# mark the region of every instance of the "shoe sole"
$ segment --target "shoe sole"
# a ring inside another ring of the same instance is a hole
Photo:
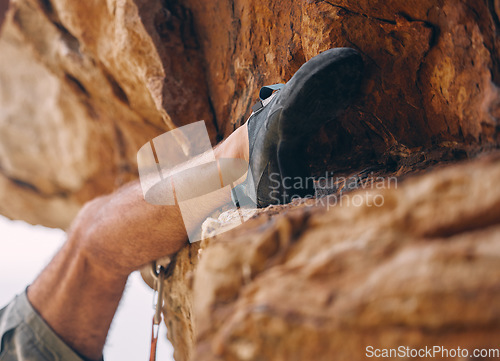
[[[300,68],[280,92],[280,96],[274,107],[282,108],[279,121],[279,142],[277,148],[277,157],[279,172],[282,180],[280,201],[287,202],[296,197],[311,197],[315,195],[314,183],[309,170],[309,165],[305,150],[309,136],[318,132],[321,127],[339,116],[352,101],[360,86],[363,70],[363,61],[359,53],[353,49],[347,48],[337,48],[328,50],[313,58]]]
[[[259,149],[260,156],[254,155],[253,170],[262,169],[261,174],[255,174],[247,185],[256,190],[257,206],[262,207],[272,204],[288,203],[295,197],[315,196],[314,185],[309,170],[305,149],[310,136],[316,132],[325,124],[339,116],[352,101],[360,86],[363,70],[363,60],[356,50],[349,48],[334,48],[326,51],[316,56],[301,66],[268,106],[264,127],[260,127],[252,137],[255,141],[254,147]]]
[[[356,50],[349,48],[336,48],[325,51],[307,62],[299,69],[280,92],[279,99],[274,107],[277,108],[281,107],[280,130],[280,140],[293,140],[316,131],[322,126],[338,116],[351,102],[359,88],[364,67],[362,58]]]

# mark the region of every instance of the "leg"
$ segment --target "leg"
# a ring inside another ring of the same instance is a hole
[[[58,335],[70,346],[82,355],[96,360],[100,358],[108,330],[121,297],[128,275],[140,266],[166,255],[176,252],[186,244],[187,236],[179,209],[175,206],[155,206],[145,202],[139,182],[134,182],[123,187],[113,194],[95,199],[84,206],[68,232],[68,238],[66,243],[50,263],[28,289],[28,297],[33,306]],[[242,127],[215,149],[216,158],[248,158],[248,143],[246,127]],[[200,205],[199,217],[205,217],[211,209],[216,208],[222,202],[230,201],[229,196],[226,200],[216,199],[213,204]]]

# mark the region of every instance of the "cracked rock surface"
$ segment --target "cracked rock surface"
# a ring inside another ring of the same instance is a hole
[[[170,129],[204,119],[213,144],[230,134],[249,114],[262,85],[287,81],[306,60],[331,47],[352,47],[361,52],[367,68],[359,97],[340,118],[331,120],[303,149],[310,157],[312,170],[318,175],[345,176],[373,168],[380,177],[397,177],[397,186],[354,190],[345,184],[332,184],[333,194],[322,198],[261,210],[242,226],[186,247],[173,257],[166,284],[165,320],[177,361],[254,360],[364,360],[366,347],[389,348],[403,345],[413,348],[438,345],[448,348],[497,348],[500,335],[500,194],[497,183],[500,178],[499,133],[500,103],[500,0],[307,0],[303,1],[281,0],[85,0],[13,0],[0,36],[0,213],[8,217],[65,229],[85,202],[137,178],[136,152],[145,143]],[[233,215],[226,213],[206,222],[205,232],[215,235],[229,225]],[[340,205],[337,197],[343,191],[349,197]]]
[[[345,46],[357,48],[365,58],[366,76],[359,98],[342,117],[328,124],[305,149],[311,155],[311,166],[319,173],[325,170],[346,172],[366,164],[380,163],[395,168],[431,159],[435,162],[466,158],[498,144],[500,29],[499,0],[435,0],[409,1],[395,0],[267,1],[131,0],[117,1],[16,0],[11,2],[8,20],[4,25],[0,39],[0,211],[7,216],[55,227],[66,227],[84,202],[100,194],[109,192],[137,176],[135,155],[140,146],[154,137],[175,127],[204,119],[213,143],[231,133],[236,123],[247,117],[262,85],[287,81],[305,61],[327,48]]]
[[[303,148],[316,175],[345,176],[373,168],[381,177],[397,177],[397,187],[346,192],[362,202],[323,206],[314,200],[264,209],[240,227],[186,247],[173,257],[166,289],[165,319],[177,361],[242,360],[362,360],[368,345],[376,348],[441,346],[449,348],[497,348],[500,335],[500,195],[497,184],[500,178],[499,137],[500,99],[500,0],[332,0],[328,1],[198,0],[13,0],[0,36],[0,213],[8,217],[65,229],[84,202],[137,178],[136,152],[144,143],[169,130],[204,118],[212,144],[229,135],[249,114],[262,85],[287,81],[306,60],[331,47],[353,47],[362,53],[367,68],[359,97],[339,119],[333,119]],[[218,233],[232,220],[229,213],[209,221],[204,231]],[[333,201],[346,184],[333,184],[334,194],[319,199]],[[382,198],[383,204],[374,208],[373,202]]]
[[[500,328],[500,194],[495,184],[500,174],[500,153],[476,160],[436,170],[381,189],[359,190],[348,194],[351,200],[336,204],[331,196],[320,205],[306,204],[269,207],[239,227],[202,242],[189,245],[177,255],[173,271],[166,280],[165,313],[168,335],[174,346],[176,361],[255,360],[285,361],[292,360],[363,360],[368,346],[378,349],[405,347],[417,349],[438,345],[448,349],[465,349],[498,348]],[[198,252],[200,246],[203,251],[199,261]],[[364,200],[358,204],[356,196]]]

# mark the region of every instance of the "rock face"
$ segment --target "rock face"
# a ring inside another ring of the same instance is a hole
[[[248,115],[262,85],[287,81],[304,62],[327,48],[347,46],[361,51],[367,70],[359,97],[343,116],[333,120],[304,147],[314,172],[332,171],[337,175],[348,174],[373,164],[383,176],[410,177],[397,187],[347,193],[351,203],[325,207],[309,201],[266,210],[238,229],[187,247],[174,257],[167,283],[166,320],[177,360],[364,360],[367,345],[375,348],[441,346],[450,349],[497,348],[500,334],[500,237],[499,155],[475,158],[498,147],[500,108],[500,0],[333,0],[329,1],[151,0],[13,0],[0,37],[0,214],[65,229],[84,202],[137,177],[136,151],[147,141],[176,127],[204,119],[213,144],[225,137]],[[414,178],[414,173],[467,158],[476,159]],[[225,222],[212,221],[210,232]],[[204,250],[198,261],[199,246]]]
[[[447,350],[466,349],[471,355],[474,349],[497,349],[500,332],[500,195],[495,185],[500,173],[500,154],[474,162],[450,167],[407,180],[401,184],[385,180],[373,187],[346,194],[341,198],[324,198],[320,206],[306,203],[299,206],[272,207],[236,229],[202,242],[203,253],[199,262],[197,256],[198,243],[191,245],[177,255],[172,273],[167,280],[165,309],[170,341],[175,345],[175,360],[365,360],[367,350],[407,347],[411,349],[440,346]],[[437,352],[434,357],[441,359],[454,359]]]
[[[500,45],[498,35],[500,6],[498,0],[384,1],[275,1],[123,0],[72,2],[64,0],[17,0],[11,2],[10,11],[0,39],[0,212],[8,216],[51,226],[66,227],[82,203],[99,194],[109,192],[137,175],[135,155],[140,146],[152,138],[174,127],[205,119],[213,143],[231,133],[236,122],[247,117],[261,85],[288,80],[301,64],[320,52],[331,47],[348,46],[362,51],[366,64],[366,78],[359,99],[344,116],[330,123],[306,148],[311,156],[311,164],[318,173],[326,168],[342,170],[368,163],[409,164],[428,159],[429,153],[449,159],[462,158],[498,144]]]

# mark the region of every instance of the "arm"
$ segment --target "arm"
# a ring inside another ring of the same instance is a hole
[[[69,232],[67,241],[52,261],[28,289],[28,298],[33,306],[57,334],[71,347],[82,355],[96,360],[101,357],[108,330],[121,297],[128,275],[145,264],[166,255],[175,253],[187,243],[187,234],[179,208],[175,206],[154,206],[144,200],[140,184],[136,181],[121,188],[111,195],[100,197],[86,204],[76,218]],[[246,127],[241,127],[214,150],[216,158],[248,158],[248,142]],[[193,222],[201,222],[210,211],[231,199],[218,198],[204,199],[204,203],[198,205],[196,214],[192,214]]]
[[[51,327],[68,345],[81,354],[91,359],[97,359],[101,357],[108,330],[121,297],[128,275],[140,266],[160,257],[177,251],[185,244],[187,237],[182,222],[174,222],[180,219],[178,208],[171,206],[151,206],[143,200],[140,185],[136,182],[121,189],[112,195],[98,198],[87,204],[78,215],[68,233],[68,240],[52,261],[28,289],[28,298],[34,307]]]

